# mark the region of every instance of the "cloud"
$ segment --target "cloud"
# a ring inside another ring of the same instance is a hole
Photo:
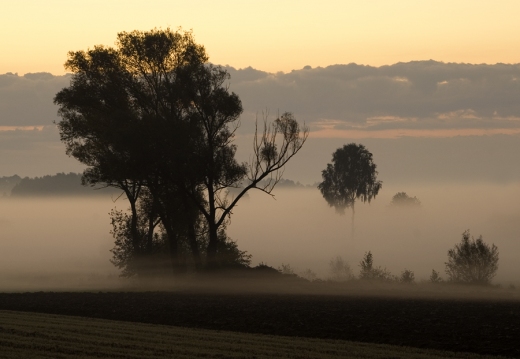
[[[271,114],[289,111],[311,126],[312,131],[361,131],[365,133],[400,130],[413,135],[414,131],[435,131],[490,130],[506,133],[520,129],[520,64],[473,65],[427,61],[415,61],[379,67],[352,64],[313,68],[309,66],[287,73],[270,73],[250,68],[238,69],[226,66],[231,76],[229,83],[230,89],[238,94],[242,100],[245,112],[242,118],[242,132],[253,132],[255,115],[268,108]],[[27,74],[23,76],[9,73],[0,76],[0,126],[34,126],[49,125],[57,119],[57,108],[52,102],[54,95],[61,89],[69,85],[71,75],[55,76],[48,73]]]
[[[271,74],[254,70],[250,68],[239,70],[227,67],[231,75],[230,88],[241,97],[245,110],[254,113],[266,108],[276,111],[291,111],[299,118],[309,123],[314,132],[333,125],[333,129],[375,131],[400,129],[414,130],[485,129],[502,129],[505,134],[511,129],[520,129],[520,64],[479,65],[447,63],[431,61],[415,61],[387,66],[376,67],[352,64],[331,66],[324,68],[306,68],[288,73]]]
[[[54,76],[48,73],[32,73],[21,76],[17,74],[7,73],[0,76],[0,127],[7,126],[14,126],[16,127],[50,125],[58,119],[57,114],[58,107],[53,104],[53,98],[58,91],[69,85],[70,79],[70,75],[60,76]]]

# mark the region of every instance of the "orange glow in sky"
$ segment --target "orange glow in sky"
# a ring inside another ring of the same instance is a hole
[[[155,27],[192,29],[198,42],[205,46],[213,63],[243,68],[249,66],[269,72],[288,71],[309,65],[313,67],[352,62],[377,66],[404,61],[433,59],[439,61],[477,63],[520,63],[520,51],[518,47],[518,15],[520,11],[520,1],[503,0],[499,2],[478,0],[440,1],[430,2],[410,0],[395,1],[375,0],[370,2],[335,0],[317,2],[305,0],[195,1],[107,1],[22,0],[3,4],[0,14],[0,73],[16,72],[21,75],[28,72],[50,72],[57,75],[65,72],[63,67],[68,51],[86,49],[98,44],[113,45],[118,31],[147,30]]]

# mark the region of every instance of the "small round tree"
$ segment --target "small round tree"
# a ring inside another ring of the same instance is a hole
[[[411,197],[406,194],[406,192],[397,192],[393,197],[391,203],[392,206],[401,207],[419,207],[421,206],[421,202],[415,197]]]
[[[318,188],[329,205],[335,208],[338,213],[343,214],[346,208],[352,208],[352,233],[354,228],[355,202],[358,198],[363,202],[370,202],[372,198],[375,198],[382,186],[382,182],[377,180],[377,175],[376,166],[373,162],[372,155],[363,145],[352,143],[336,150],[333,154],[332,163],[327,164],[327,168],[322,171],[323,182],[318,185]]]
[[[481,236],[475,240],[470,234],[469,229],[463,233],[461,242],[448,251],[448,262],[445,262],[446,268],[446,273],[450,281],[462,283],[481,284],[489,284],[491,280],[496,274],[498,267],[498,262],[499,256],[498,249],[493,243],[491,246],[485,243]]]

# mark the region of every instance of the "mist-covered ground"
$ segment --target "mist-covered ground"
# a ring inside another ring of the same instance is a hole
[[[351,213],[349,209],[343,216],[336,214],[333,208],[329,207],[317,189],[275,190],[276,200],[258,191],[252,192],[248,201],[241,203],[234,213],[228,234],[240,244],[240,248],[253,254],[254,263],[261,261],[273,266],[288,264],[298,273],[310,268],[322,278],[327,278],[330,260],[338,256],[349,262],[355,274],[359,273],[359,264],[365,252],[371,251],[374,256],[374,265],[385,267],[398,276],[405,268],[414,271],[417,280],[427,280],[433,268],[444,276],[444,263],[447,259],[447,251],[460,241],[465,230],[470,229],[475,238],[482,234],[484,242],[497,245],[500,253],[499,270],[494,282],[510,283],[520,281],[520,268],[517,263],[520,256],[520,184],[508,185],[444,185],[437,187],[412,187],[400,188],[384,187],[379,196],[369,204],[357,203],[356,208],[354,236],[351,231]],[[422,208],[393,208],[389,205],[394,194],[403,191],[421,200]]]
[[[384,267],[398,276],[405,268],[414,271],[416,280],[427,280],[433,268],[444,276],[444,263],[447,259],[447,251],[460,241],[462,233],[468,228],[475,237],[482,235],[486,243],[497,245],[500,253],[498,273],[493,283],[520,285],[520,225],[520,184],[498,185],[485,184],[464,186],[444,184],[437,187],[423,186],[401,188],[386,186],[371,204],[357,203],[354,236],[351,230],[351,211],[341,216],[328,206],[317,189],[275,189],[276,200],[259,191],[254,191],[234,209],[228,235],[238,242],[239,248],[253,254],[253,265],[263,262],[276,268],[288,263],[297,274],[311,268],[322,279],[329,277],[329,261],[339,255],[349,263],[355,275],[359,273],[359,264],[365,252],[372,251],[375,265]],[[124,199],[113,202],[111,196],[97,198],[73,197],[52,198],[0,198],[0,288],[22,290],[22,289],[63,287],[80,288],[86,287],[121,286],[117,269],[109,262],[113,241],[108,213],[115,206],[121,209],[128,207]],[[389,205],[393,194],[403,191],[417,197],[422,203],[421,209],[393,208]]]
[[[102,198],[68,197],[51,198],[47,197],[29,198],[0,198],[0,205],[0,288],[8,289],[71,288],[113,286],[118,280],[118,271],[109,261],[111,255],[109,251],[113,246],[113,241],[109,232],[111,227],[108,213],[115,205],[126,209],[126,204],[121,200],[114,204],[108,195]]]

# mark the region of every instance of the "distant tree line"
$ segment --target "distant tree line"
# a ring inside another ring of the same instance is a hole
[[[48,175],[40,177],[36,177],[32,178],[26,177],[22,179],[17,176],[19,180],[15,184],[10,191],[10,196],[15,197],[44,196],[68,196],[72,195],[89,196],[98,194],[105,195],[108,193],[117,193],[112,189],[101,189],[98,191],[93,191],[92,188],[83,187],[81,182],[82,174],[72,173],[58,173],[55,175]]]

